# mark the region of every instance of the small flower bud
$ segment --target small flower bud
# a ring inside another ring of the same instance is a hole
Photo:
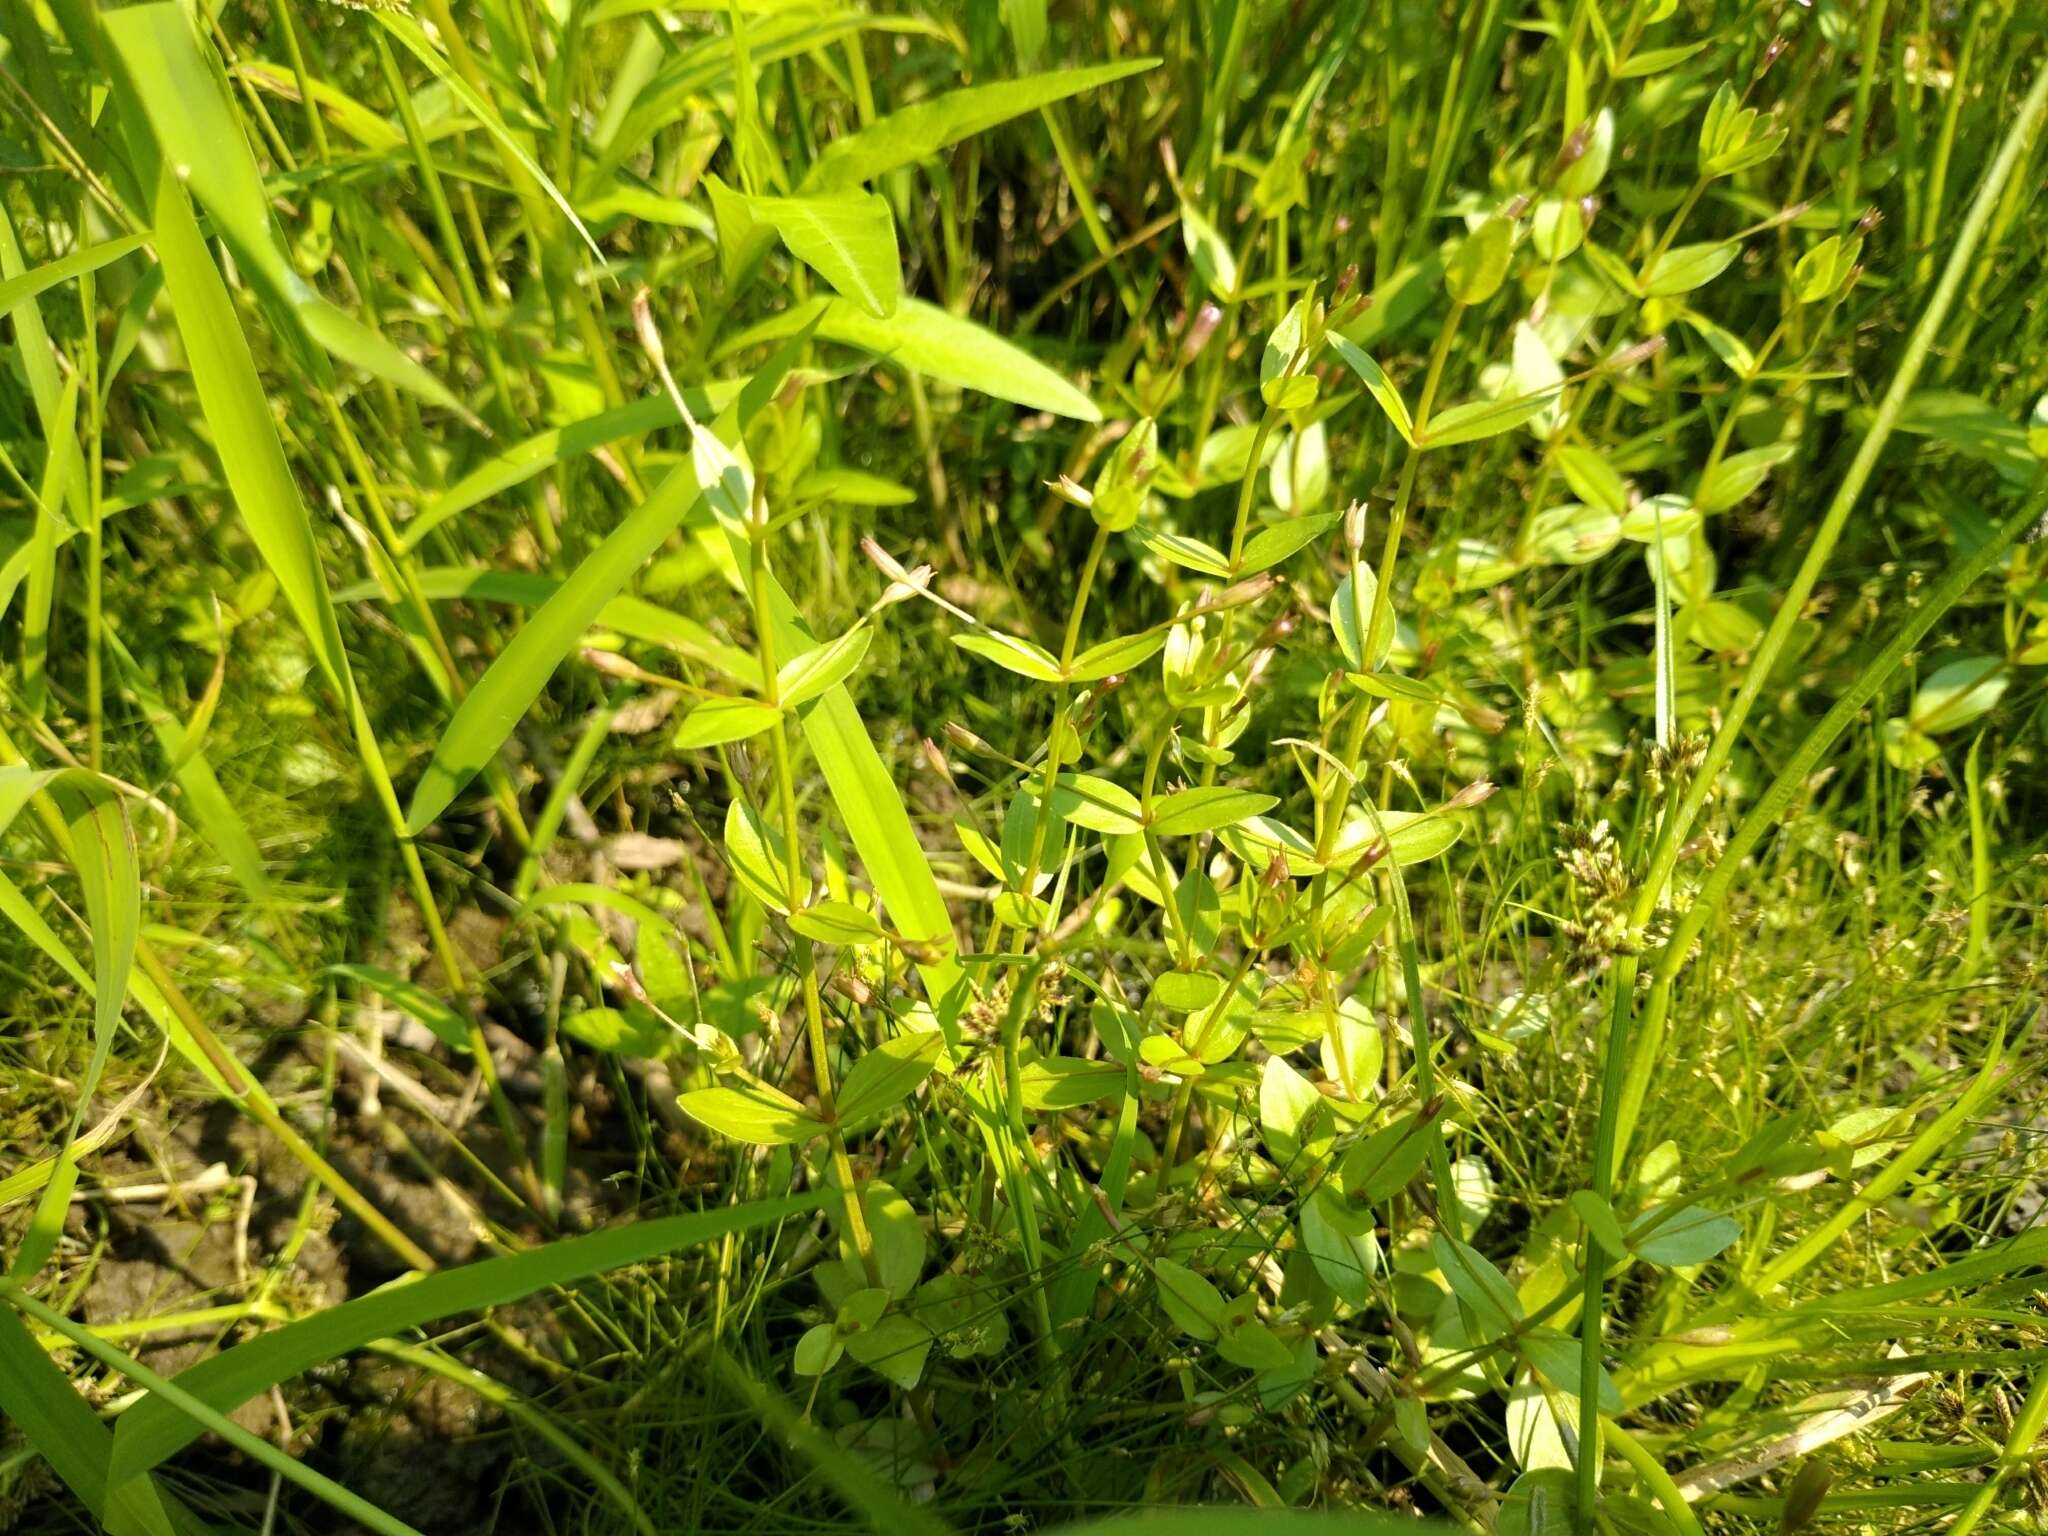
[[[921,749],[928,765],[943,779],[950,785],[955,782],[950,765],[941,749],[927,736],[921,740]]]
[[[1223,309],[1214,302],[1207,302],[1199,308],[1182,337],[1179,351],[1182,362],[1192,362],[1206,347],[1223,320]]]
[[[1483,779],[1468,784],[1460,789],[1446,804],[1446,809],[1460,811],[1473,808],[1490,798],[1497,792],[1498,785]]]
[[[882,573],[893,581],[906,582],[910,580],[910,573],[871,536],[862,536],[861,545],[863,553]]]
[[[1347,548],[1355,559],[1361,552],[1365,543],[1368,509],[1366,501],[1359,500],[1351,503],[1344,515],[1344,534]]]
[[[993,748],[984,740],[963,725],[948,721],[944,727],[944,733],[953,744],[963,750],[986,755],[996,755]]]
[[[1093,503],[1093,494],[1062,472],[1055,480],[1046,482],[1047,488],[1056,496],[1074,506],[1089,508]]]

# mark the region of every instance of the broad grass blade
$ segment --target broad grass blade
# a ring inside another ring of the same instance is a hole
[[[830,1190],[644,1222],[550,1244],[534,1250],[396,1283],[230,1349],[177,1375],[176,1383],[223,1414],[279,1382],[378,1340],[450,1315],[507,1304],[546,1289],[650,1260],[724,1236],[807,1215],[833,1198]],[[206,1428],[163,1400],[149,1396],[120,1419],[107,1475],[115,1485],[146,1472],[202,1435]]]

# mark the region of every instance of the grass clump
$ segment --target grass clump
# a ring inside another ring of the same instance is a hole
[[[633,3],[88,7],[6,7],[0,301],[14,349],[0,377],[0,824],[9,1008],[0,1148],[0,1523],[49,1529],[1049,1530],[1148,1508],[1163,1532],[1432,1520],[1480,1533],[2037,1529],[2042,1522],[2040,665],[2048,660],[2039,183],[2048,58],[2025,8],[1574,0],[1512,16],[1493,3],[673,10]]]

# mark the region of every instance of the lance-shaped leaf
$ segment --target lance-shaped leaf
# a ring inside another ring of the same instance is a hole
[[[730,264],[744,259],[756,228],[763,225],[775,231],[789,251],[820,274],[837,292],[879,318],[894,314],[901,296],[901,272],[892,213],[886,201],[878,194],[849,192],[802,197],[753,196],[732,189],[715,177],[706,177],[706,184],[718,222],[722,257]]]
[[[440,816],[464,785],[492,759],[593,620],[697,504],[717,499],[743,512],[751,498],[752,474],[712,432],[700,426],[693,429],[691,461],[676,467],[574,571],[516,634],[457,708],[415,790],[405,818],[407,831],[415,836]]]

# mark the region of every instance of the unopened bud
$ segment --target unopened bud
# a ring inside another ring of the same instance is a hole
[[[921,750],[929,767],[950,785],[955,782],[950,765],[941,749],[927,736],[921,740]]]
[[[1583,158],[1590,146],[1593,123],[1589,120],[1572,133],[1565,143],[1559,155],[1560,167],[1568,166]]]
[[[955,722],[947,722],[943,729],[949,741],[961,749],[986,755],[995,755],[994,750],[986,741],[964,726]]]
[[[1632,368],[1660,354],[1667,345],[1665,335],[1659,333],[1620,351],[1610,358],[1607,365],[1609,369],[1618,372]]]
[[[1860,218],[1857,225],[1857,233],[1866,235],[1875,229],[1884,217],[1881,208],[1871,204]]]
[[[1588,193],[1580,198],[1579,205],[1582,222],[1586,229],[1590,230],[1594,221],[1601,209],[1601,201],[1597,195]]]
[[[863,553],[884,575],[897,582],[908,582],[911,574],[871,536],[862,536],[861,545]]]
[[[1356,284],[1359,277],[1359,266],[1355,262],[1348,265],[1341,274],[1333,290],[1331,302],[1333,306],[1341,304]]]
[[[635,679],[645,675],[642,670],[624,657],[612,652],[587,646],[581,652],[582,659],[595,670],[610,676],[626,679]]]
[[[1351,502],[1344,515],[1344,535],[1347,548],[1355,558],[1360,554],[1364,546],[1366,536],[1368,508],[1365,500]]]
[[[1221,307],[1213,302],[1206,302],[1198,309],[1183,335],[1180,346],[1180,356],[1183,362],[1191,362],[1206,348],[1222,321],[1224,313]]]
[[[928,564],[922,564],[908,571],[903,578],[891,581],[876,605],[879,609],[911,600],[926,593],[934,574],[934,568]]]
[[[1773,37],[1765,50],[1757,70],[1759,77],[1773,65],[1776,61],[1790,46],[1790,40],[1783,33]]]
[[[1262,876],[1262,883],[1267,890],[1277,889],[1286,883],[1290,876],[1290,869],[1286,855],[1276,853],[1271,859]]]
[[[642,347],[659,368],[666,365],[662,340],[651,313],[651,291],[643,286],[633,296],[631,308],[636,334]]]
[[[1501,210],[1501,216],[1510,220],[1520,219],[1526,212],[1530,205],[1530,200],[1525,194],[1515,194]]]
[[[1499,787],[1490,781],[1481,779],[1468,784],[1459,790],[1446,804],[1446,810],[1464,810],[1474,808],[1493,796]]]
[[[1205,611],[1241,606],[1257,601],[1279,584],[1279,578],[1268,571],[1244,580],[1222,590],[1203,606]]]
[[[1056,496],[1072,505],[1083,508],[1092,508],[1094,498],[1090,491],[1062,472],[1055,480],[1046,482],[1047,488]]]

